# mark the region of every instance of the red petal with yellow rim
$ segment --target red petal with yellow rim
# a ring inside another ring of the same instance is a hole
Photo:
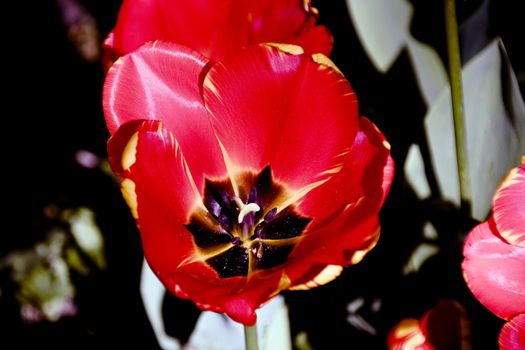
[[[312,232],[306,232],[292,253],[289,258],[289,264],[286,268],[286,273],[295,287],[301,285],[300,289],[304,289],[304,286],[314,287],[320,283],[311,284],[308,282],[317,280],[327,266],[344,266],[357,263],[365,256],[368,251],[374,247],[379,237],[379,220],[372,204],[363,202],[352,210],[335,218],[332,223]],[[331,278],[325,275],[323,284],[327,283],[339,275],[335,273]]]
[[[501,185],[494,196],[493,207],[493,214],[496,225],[500,235],[510,243],[516,245],[520,246],[525,248],[525,164],[520,167],[513,169]]]
[[[525,248],[509,244],[499,237],[493,222],[490,220],[477,226],[469,233],[463,249],[464,260],[462,264],[464,277],[471,291],[481,303],[499,317],[508,319],[525,311],[525,264]]]
[[[303,199],[299,208],[305,215],[315,218],[290,257],[294,263],[286,272],[294,284],[308,284],[308,279],[316,279],[327,265],[344,265],[358,263],[375,244],[379,237],[379,225],[378,212],[388,192],[393,177],[394,165],[390,156],[389,147],[380,131],[367,118],[360,118],[360,130],[340,172],[327,182],[309,193]]]
[[[204,57],[185,47],[168,43],[156,42],[145,45],[138,50],[121,58],[108,73],[104,87],[103,100],[104,112],[109,131],[113,134],[119,126],[129,121],[138,119],[159,120],[167,127],[176,139],[194,176],[198,188],[202,187],[204,174],[211,177],[225,174],[224,162],[200,95],[199,86],[202,71],[208,62]]]
[[[122,179],[122,190],[140,229],[145,255],[154,271],[176,269],[178,265],[193,254],[195,250],[191,234],[184,227],[190,210],[196,206],[201,200],[189,173],[182,152],[170,132],[158,121],[135,121],[125,125],[111,137],[108,143],[108,151],[112,168]]]
[[[122,179],[122,191],[137,221],[141,234],[144,252],[149,264],[167,288],[181,298],[190,299],[203,309],[226,313],[233,319],[244,324],[253,325],[256,318],[255,309],[289,285],[282,283],[282,273],[277,269],[259,271],[248,277],[221,278],[205,261],[209,256],[197,249],[190,233],[184,226],[188,221],[189,214],[202,200],[194,184],[179,147],[167,128],[163,127],[160,121],[145,121],[135,120],[123,125],[111,138],[108,144],[108,151],[112,168]]]
[[[399,322],[389,333],[387,337],[387,344],[388,350],[436,350],[428,341],[423,334],[419,320],[410,318],[406,318]]]
[[[228,57],[212,67],[204,82],[203,93],[206,106],[212,116],[211,121],[219,139],[227,151],[234,164],[249,169],[260,169],[270,163],[275,177],[295,190],[321,183],[331,177],[340,167],[352,144],[358,128],[357,100],[347,80],[339,73],[327,65],[317,63],[298,46],[279,46],[262,45]]]
[[[234,277],[226,279],[218,278],[215,272],[204,263],[195,262],[181,266],[176,271],[165,273],[161,271],[159,277],[169,289],[181,298],[190,299],[198,305],[201,309],[225,313],[236,321],[248,325],[253,325],[256,320],[255,310],[271,298],[287,287],[281,283],[282,274],[280,269],[269,271],[260,271],[249,277]]]
[[[394,164],[390,154],[390,146],[382,134],[373,123],[363,116],[359,120],[360,127],[350,151],[346,156],[340,171],[333,176],[329,181],[315,189],[305,196],[299,207],[305,215],[317,218],[313,225],[322,225],[324,219],[330,218],[336,213],[342,213],[348,207],[353,205],[364,197],[372,197],[375,202],[378,210],[384,201],[391,185],[394,173]]]

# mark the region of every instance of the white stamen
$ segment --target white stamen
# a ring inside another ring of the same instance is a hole
[[[243,205],[239,213],[238,218],[238,222],[239,224],[243,222],[244,217],[250,213],[254,212],[258,212],[260,209],[259,205],[258,205],[255,203],[248,203],[250,204]]]

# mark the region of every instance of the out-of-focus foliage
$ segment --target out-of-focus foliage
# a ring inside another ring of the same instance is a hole
[[[96,267],[101,269],[105,268],[106,263],[103,246],[103,237],[94,219],[94,213],[87,208],[67,209],[62,211],[51,205],[44,210],[50,220],[57,220],[56,224],[48,231],[44,240],[39,241],[32,247],[27,249],[12,251],[0,261],[0,268],[9,269],[12,280],[17,284],[16,297],[20,304],[21,317],[28,322],[47,321],[56,321],[64,316],[74,316],[78,311],[74,300],[76,291],[71,276],[72,272],[82,275],[88,275],[91,269],[86,262],[86,257],[92,260]]]

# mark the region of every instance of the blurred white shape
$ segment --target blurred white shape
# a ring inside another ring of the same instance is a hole
[[[464,66],[462,74],[466,123],[467,145],[472,195],[472,216],[479,220],[485,220],[491,207],[493,194],[509,169],[519,164],[521,155],[525,152],[525,105],[520,94],[516,79],[509,64],[501,40],[494,40]],[[437,175],[438,184],[445,198],[459,206],[459,191],[450,92],[448,86],[442,92],[436,101],[430,108],[425,118],[425,122],[432,158]],[[420,197],[425,197],[426,189],[419,186],[420,170],[422,159],[407,159],[406,169],[408,178]],[[504,103],[505,97],[510,102],[508,110]],[[505,95],[502,82],[508,84]],[[502,72],[508,71],[509,75],[502,78]]]
[[[405,45],[409,31],[409,26],[413,11],[412,5],[403,0],[346,0],[350,15],[361,43],[377,70],[383,73],[388,71]]]
[[[520,157],[525,151],[525,108],[518,84],[501,40],[496,38],[467,62],[462,73],[468,156],[472,198],[472,214],[475,219],[484,220],[489,213],[493,194],[509,169],[520,164]],[[425,120],[425,126],[428,137],[430,151],[440,189],[445,199],[459,206],[459,193],[450,91],[446,70],[435,50],[413,38],[408,30],[413,12],[412,5],[405,0],[346,0],[349,12],[361,43],[378,71],[387,72],[402,50],[406,49],[413,65],[415,76],[424,100],[429,108]],[[406,177],[421,198],[429,197],[429,188],[424,175],[421,155],[412,148],[405,164]]]
[[[85,150],[78,150],[75,154],[75,159],[77,163],[84,167],[89,169],[93,169],[99,166],[100,161],[98,157],[93,153],[89,151]]]
[[[374,312],[378,312],[380,311],[382,302],[380,298],[375,298],[371,305],[371,311]]]
[[[94,212],[86,207],[81,207],[75,210],[71,209],[64,210],[63,215],[64,219],[70,224],[71,232],[75,240],[82,251],[93,260],[97,266],[102,269],[106,266],[104,251],[104,241],[103,236],[96,222]]]
[[[348,303],[346,308],[349,314],[346,319],[353,327],[359,330],[364,331],[372,335],[376,335],[377,333],[376,329],[359,314],[358,311],[360,309],[364,306],[366,300],[362,297],[358,297]],[[377,304],[373,306],[378,307]]]
[[[427,106],[431,105],[439,95],[443,88],[448,85],[448,79],[446,69],[436,51],[430,46],[416,40],[412,36],[408,36],[407,44],[407,48],[409,56],[413,65],[416,80],[423,98]]]
[[[414,39],[410,32],[410,25],[414,10],[412,5],[407,0],[346,0],[348,10],[361,44],[377,70],[382,73],[386,73],[398,57],[402,50],[406,49],[413,66],[415,77],[425,102],[428,106],[437,98],[443,87],[447,85],[448,80],[445,68],[439,57],[433,48]]]
[[[366,332],[372,335],[377,335],[377,330],[360,315],[358,314],[350,314],[347,318],[346,320],[354,327],[359,330]]]
[[[77,314],[77,307],[72,298],[56,297],[44,303],[42,306],[43,313],[45,314],[47,319],[51,321],[55,321],[59,320],[62,316],[73,316]]]
[[[239,323],[233,321],[224,315],[213,312],[203,312],[200,317],[185,349],[186,350],[245,350],[244,331],[243,326]],[[291,344],[288,315],[288,311],[282,296],[278,295],[272,299],[257,311],[257,329],[260,350],[291,350]]]
[[[157,340],[161,349],[166,350],[177,350],[181,349],[180,342],[175,338],[168,335],[165,330],[162,315],[162,303],[166,289],[151,269],[145,259],[143,262],[140,283],[140,292],[146,313],[149,319]]]
[[[244,327],[222,314],[206,311],[201,314],[187,344],[183,348],[187,350],[245,350],[244,335]],[[291,350],[291,344],[288,313],[283,297],[279,295],[272,299],[257,311],[257,325],[259,346],[261,350]],[[160,347],[164,350],[177,350],[182,348],[180,342],[166,333],[162,316],[162,303],[166,290],[144,259],[140,284],[140,290],[144,306]]]
[[[347,311],[350,313],[356,313],[364,304],[364,298],[362,297],[358,297],[347,304]]]
[[[437,240],[438,238],[438,233],[436,229],[432,223],[428,221],[427,220],[424,224],[423,229],[423,237],[428,240]]]
[[[437,245],[426,243],[420,243],[412,253],[407,262],[403,268],[403,274],[406,275],[417,272],[421,267],[426,260],[440,251]]]
[[[407,180],[415,190],[420,198],[426,198],[431,195],[431,191],[426,178],[424,166],[419,146],[416,144],[412,144],[409,148],[404,166],[404,170],[405,174],[411,173]]]

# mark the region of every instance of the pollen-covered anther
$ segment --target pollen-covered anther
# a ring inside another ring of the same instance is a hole
[[[261,259],[263,255],[263,248],[261,244],[256,244],[255,246],[250,249],[252,249],[252,253],[257,259]]]

